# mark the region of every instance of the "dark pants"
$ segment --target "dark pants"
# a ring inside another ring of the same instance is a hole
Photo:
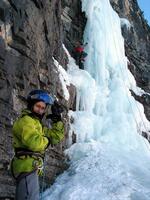
[[[16,200],[39,200],[39,185],[38,176],[36,172],[34,172],[24,177],[17,181],[16,190]]]
[[[84,69],[84,63],[81,59],[79,62],[79,67],[80,69]]]

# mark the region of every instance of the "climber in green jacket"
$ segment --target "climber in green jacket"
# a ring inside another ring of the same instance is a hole
[[[11,163],[12,172],[17,181],[16,190],[16,200],[39,200],[39,188],[38,177],[42,172],[44,153],[49,144],[57,144],[63,139],[64,135],[64,126],[61,120],[61,114],[62,110],[60,107],[48,93],[42,90],[34,90],[29,93],[27,100],[27,109],[23,110],[21,116],[14,122],[13,129],[13,144],[15,155]],[[42,125],[42,119],[46,111],[47,105],[51,105],[52,114],[49,115],[52,121],[52,126],[50,129]]]

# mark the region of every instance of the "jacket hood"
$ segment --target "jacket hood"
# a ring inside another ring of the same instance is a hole
[[[32,112],[28,109],[24,109],[23,111],[22,109],[21,116],[22,117],[26,115],[32,115]]]

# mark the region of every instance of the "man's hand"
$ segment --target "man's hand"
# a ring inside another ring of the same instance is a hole
[[[52,114],[56,115],[60,115],[64,110],[62,106],[55,100],[53,105],[51,107]]]
[[[52,114],[47,115],[46,118],[46,119],[50,119],[54,122],[62,121],[61,120],[61,114],[64,110],[62,106],[56,101],[54,101],[54,103],[51,107]]]

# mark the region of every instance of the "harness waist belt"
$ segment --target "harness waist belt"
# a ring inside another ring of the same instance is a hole
[[[43,158],[44,158],[44,155],[38,152],[34,152],[26,149],[21,148],[17,148],[16,147],[15,152],[16,157],[23,156],[34,156],[38,158],[38,157]]]

